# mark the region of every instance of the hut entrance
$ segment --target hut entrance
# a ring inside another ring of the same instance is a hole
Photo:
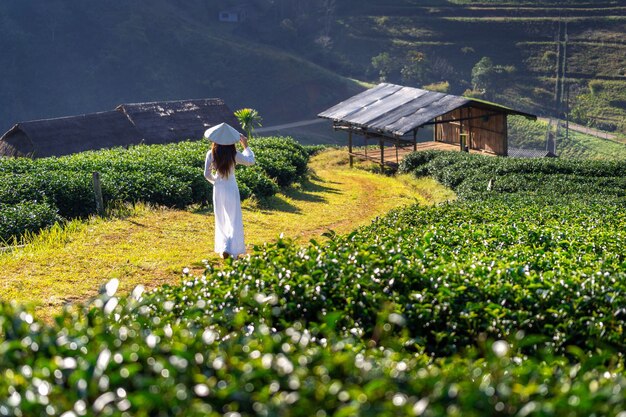
[[[491,103],[469,98],[391,84],[384,83],[350,98],[319,114],[318,117],[332,120],[334,129],[348,132],[348,149],[351,165],[354,158],[373,160],[383,165],[398,165],[404,155],[417,150],[430,149],[452,150],[483,153],[504,156],[508,156],[507,115],[512,114],[520,115],[536,120],[536,116]],[[418,131],[430,126],[433,130],[432,138],[426,142],[418,139]],[[355,148],[355,140],[358,136],[366,144],[376,146]]]

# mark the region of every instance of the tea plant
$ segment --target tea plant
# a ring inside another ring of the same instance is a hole
[[[625,167],[618,163],[565,163],[561,161],[532,162],[449,154],[412,154],[402,168],[419,174],[430,173],[463,193],[461,201],[430,207],[413,206],[399,209],[347,235],[326,234],[328,239],[301,247],[284,238],[256,248],[250,256],[217,268],[209,266],[202,277],[184,276],[182,284],[162,287],[144,294],[139,287],[128,297],[116,297],[117,282],[111,281],[91,305],[64,311],[51,325],[38,322],[29,312],[5,303],[0,306],[0,415],[25,415],[242,416],[405,416],[486,416],[621,416],[626,408],[624,360],[626,317],[626,207],[619,181]],[[472,181],[492,180],[490,187],[472,187]]]
[[[20,207],[12,211],[5,209],[3,216],[7,217],[6,224],[0,231],[0,240],[11,240],[28,231],[35,231],[63,218],[67,219],[88,216],[96,211],[91,172],[97,171],[101,173],[102,192],[105,202],[145,202],[173,207],[183,208],[194,203],[211,203],[212,186],[203,178],[204,158],[209,144],[201,141],[165,145],[141,146],[89,152],[63,157],[32,160],[24,158],[0,160],[0,204],[7,207]],[[253,195],[259,198],[268,197],[278,192],[280,186],[286,186],[302,179],[305,175],[309,154],[307,150],[290,138],[273,137],[253,139],[250,144],[257,154],[257,165],[250,167],[237,167],[237,173],[242,199]],[[56,212],[59,216],[44,216],[39,208],[25,203],[45,203]],[[30,215],[23,215],[29,206],[34,208]],[[23,220],[29,216],[33,219],[26,224]]]

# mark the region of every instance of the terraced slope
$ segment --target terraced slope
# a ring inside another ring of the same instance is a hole
[[[626,6],[621,2],[571,2],[557,6],[538,2],[510,2],[504,5],[493,3],[446,5],[434,2],[422,7],[410,1],[386,3],[372,1],[363,7],[342,9],[341,24],[334,39],[336,51],[351,59],[351,63],[370,70],[369,76],[375,78],[378,74],[371,64],[372,57],[385,52],[392,58],[387,76],[392,80],[425,84],[448,81],[451,92],[460,94],[473,88],[472,69],[482,57],[489,57],[498,68],[487,81],[484,97],[539,114],[555,114],[565,112],[556,105],[561,98],[566,101],[568,84],[572,117],[580,123],[626,132],[623,122],[626,118]],[[423,53],[421,79],[408,80],[401,72],[399,62],[415,52]],[[557,77],[567,80],[557,85]]]

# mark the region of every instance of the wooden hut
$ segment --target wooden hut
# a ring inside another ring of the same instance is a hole
[[[140,134],[132,123],[122,113],[115,111],[96,113],[60,118],[22,122],[15,125],[0,138],[0,156],[19,157],[39,157],[58,156],[90,150],[140,143],[142,138]]]
[[[508,114],[524,116],[536,120],[536,116],[496,104],[475,99],[386,83],[382,83],[377,86],[356,95],[319,114],[318,117],[332,120],[334,129],[348,131],[348,144],[351,165],[354,157],[379,161],[381,165],[387,164],[398,164],[404,154],[419,149],[450,149],[508,156],[507,119]],[[360,135],[367,140],[372,139],[379,143],[379,152],[365,150],[359,153],[353,149],[353,135]],[[417,133],[419,129],[430,125],[434,125],[434,137],[430,143],[417,143]]]
[[[226,122],[234,127],[238,127],[238,123],[232,112],[222,99],[217,98],[205,99],[126,104],[118,105],[117,110],[127,116],[142,135],[146,144],[154,144],[169,143],[189,139],[198,139],[202,138],[205,130],[220,123]]]
[[[237,127],[238,123],[232,112],[220,98],[207,99],[123,104],[112,111],[60,118],[22,122],[15,125],[0,138],[0,156],[19,157],[38,157],[57,156],[98,149],[132,145],[141,143],[152,144],[161,144],[181,141],[187,139],[200,139],[206,129],[220,123],[225,122]]]

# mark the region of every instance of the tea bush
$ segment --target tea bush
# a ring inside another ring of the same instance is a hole
[[[295,320],[317,322],[330,312],[340,312],[344,330],[372,336],[379,312],[386,305],[394,305],[394,312],[404,317],[410,337],[432,354],[447,355],[475,345],[482,337],[511,339],[520,330],[535,339],[532,349],[548,348],[560,353],[573,344],[588,352],[598,348],[626,349],[622,332],[626,324],[626,251],[626,221],[623,204],[590,204],[552,205],[544,201],[504,199],[487,204],[470,202],[447,204],[432,208],[414,207],[395,211],[351,235],[338,237],[325,244],[314,243],[305,248],[282,241],[259,248],[255,255],[224,270],[209,271],[205,281],[197,281],[185,287],[165,287],[153,294],[157,303],[172,301],[172,318],[183,316],[197,320],[197,326],[207,325],[202,321],[226,309],[240,309],[253,317],[257,312],[241,302],[241,293],[275,294],[281,318],[289,323]]]
[[[606,353],[596,352],[593,357],[571,349],[575,360],[547,353],[529,357],[519,352],[518,341],[484,341],[480,348],[446,358],[434,358],[405,349],[410,340],[400,335],[403,323],[392,314],[380,316],[373,339],[336,335],[332,317],[321,325],[308,327],[299,322],[273,329],[275,317],[261,314],[253,322],[241,312],[227,311],[215,314],[230,316],[228,329],[208,317],[203,328],[188,322],[184,314],[171,319],[171,301],[156,303],[153,297],[142,298],[141,289],[136,289],[130,297],[115,297],[115,282],[110,282],[105,293],[88,308],[69,310],[58,316],[52,324],[40,323],[30,312],[0,302],[0,416],[58,415],[66,417],[85,415],[138,416],[329,416],[443,416],[456,415],[471,416],[618,415],[626,406],[626,383],[622,365]],[[274,300],[261,294],[251,294],[243,301],[261,311],[271,311]]]
[[[209,266],[202,277],[184,276],[181,285],[165,286],[145,294],[138,287],[129,297],[116,297],[117,282],[110,282],[90,307],[66,310],[49,324],[41,323],[26,310],[0,302],[0,415],[219,416],[488,416],[622,416],[626,407],[624,362],[626,317],[626,204],[620,190],[621,164],[516,161],[433,152],[409,157],[402,168],[409,172],[428,173],[464,192],[462,200],[431,207],[414,206],[398,209],[353,232],[302,247],[283,239],[257,247],[252,255],[217,269]],[[472,181],[491,181],[491,187],[471,188]]]
[[[101,174],[104,201],[145,202],[182,208],[194,203],[206,203],[212,200],[212,187],[203,177],[204,160],[208,147],[208,142],[200,141],[163,145],[143,146],[86,152],[70,156],[38,159],[0,159],[0,203],[7,206],[21,204],[19,212],[23,214],[28,202],[44,202],[55,209],[62,218],[86,217],[96,211],[91,173],[98,170]],[[274,137],[251,139],[251,146],[257,155],[257,165],[250,167],[238,166],[237,175],[242,199],[254,195],[260,198],[270,196],[278,192],[280,186],[285,186],[302,179],[305,174],[309,155],[306,149],[290,138]],[[28,230],[32,231],[36,222],[32,222],[28,229],[11,226],[13,235],[4,235],[5,239],[19,236]],[[16,219],[12,225],[24,224]],[[33,211],[34,218],[39,215]]]
[[[432,176],[445,185],[454,189],[460,198],[469,200],[489,197],[503,193],[522,193],[526,195],[552,196],[561,197],[573,195],[606,198],[621,198],[626,196],[626,161],[616,161],[543,159],[501,158],[455,152],[430,151],[412,153],[405,158],[399,168],[399,172],[412,173],[417,176]]]
[[[10,243],[14,237],[27,232],[36,232],[41,229],[50,226],[61,219],[57,214],[56,209],[45,203],[26,202],[12,205],[0,205],[0,242],[6,243]]]

